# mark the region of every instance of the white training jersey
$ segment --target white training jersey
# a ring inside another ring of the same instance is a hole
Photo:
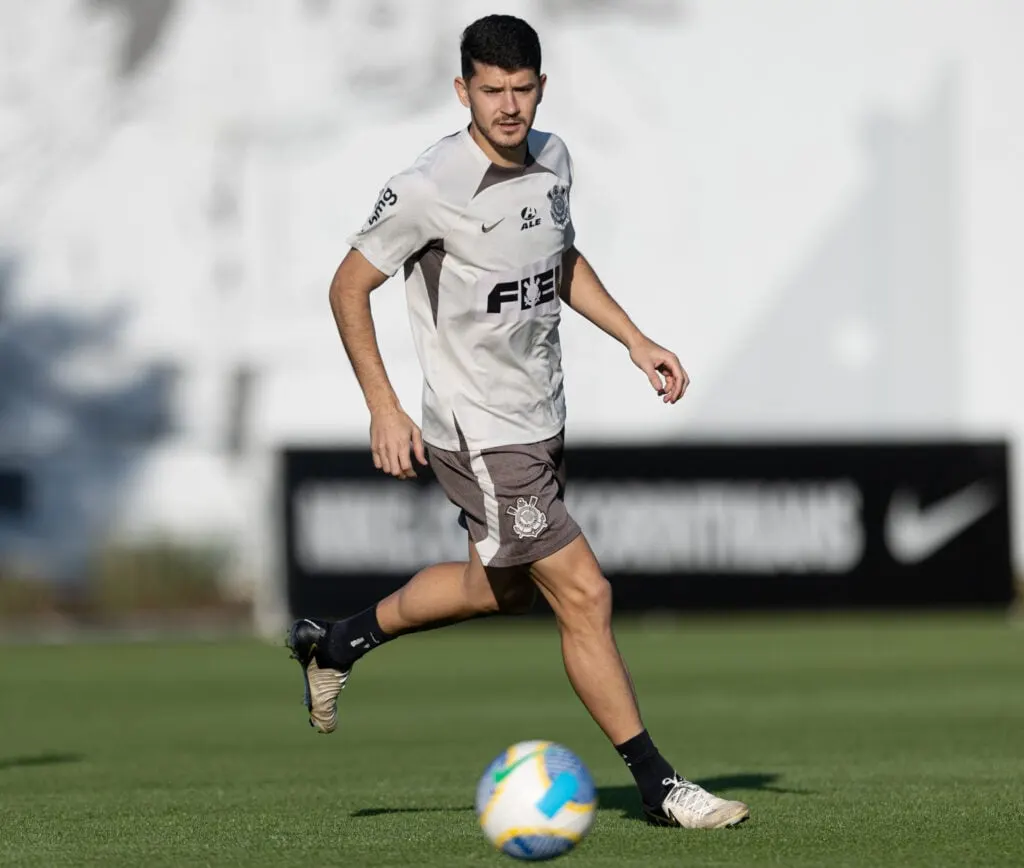
[[[573,245],[574,233],[568,209],[573,167],[565,144],[555,135],[531,130],[528,140],[529,155],[523,167],[505,168],[493,164],[465,129],[443,139],[424,152],[414,164],[388,181],[364,227],[347,241],[380,271],[390,276],[403,266],[413,338],[424,376],[422,428],[424,441],[444,450],[478,450],[502,445],[534,443],[556,435],[566,422],[559,336],[562,254]]]

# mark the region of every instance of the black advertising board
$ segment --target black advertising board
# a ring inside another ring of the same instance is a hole
[[[569,448],[566,455],[569,478],[566,500],[614,585],[616,610],[708,610],[968,606],[1003,606],[1013,598],[1007,448],[1003,442],[894,443],[625,446]],[[366,450],[292,449],[282,455],[287,597],[292,614],[337,617],[364,607],[403,584],[417,569],[436,561],[465,559],[466,535],[456,522],[457,513],[427,470],[415,481],[398,482],[376,471]]]

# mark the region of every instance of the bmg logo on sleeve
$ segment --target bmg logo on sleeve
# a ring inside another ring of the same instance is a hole
[[[364,225],[364,231],[377,223],[386,208],[397,204],[398,198],[397,194],[389,186],[382,190],[379,196],[373,211]]]

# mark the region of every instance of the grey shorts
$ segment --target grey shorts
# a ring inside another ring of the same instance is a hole
[[[484,565],[498,567],[529,564],[560,550],[582,532],[568,513],[563,500],[566,478],[563,449],[564,433],[549,439],[531,444],[502,446],[476,451],[449,451],[428,446],[428,457],[431,468],[448,497],[461,511],[459,522],[467,529]]]

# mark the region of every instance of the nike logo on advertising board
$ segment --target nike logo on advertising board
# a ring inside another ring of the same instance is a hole
[[[884,534],[886,544],[895,561],[905,564],[915,564],[924,561],[940,550],[994,509],[999,499],[992,486],[983,481],[978,481],[926,507],[921,507],[917,495],[902,488],[893,493],[885,518]]]

